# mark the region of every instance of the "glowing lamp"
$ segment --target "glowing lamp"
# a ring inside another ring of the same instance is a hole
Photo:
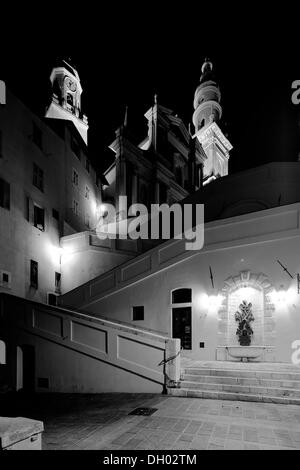
[[[212,295],[202,294],[200,297],[200,303],[201,307],[211,312],[219,310],[221,306],[224,299],[225,298],[221,295]]]

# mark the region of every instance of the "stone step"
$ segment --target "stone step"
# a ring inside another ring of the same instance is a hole
[[[300,398],[300,389],[277,388],[254,386],[237,385],[233,385],[218,383],[202,383],[187,381],[182,381],[180,384],[180,388],[191,390],[202,390],[217,391],[235,393],[261,395],[279,397],[277,396],[285,397],[289,397]]]
[[[185,368],[182,370],[182,374],[194,375],[230,377],[249,378],[269,379],[278,380],[300,381],[300,372],[296,372],[297,369],[286,372],[281,371],[277,372],[273,370],[266,371],[268,370],[232,369],[218,369],[198,368],[189,368]]]
[[[195,389],[175,388],[168,388],[168,394],[173,396],[184,397],[200,398],[205,399],[217,399],[222,400],[243,401],[256,402],[271,403],[275,403],[296,405],[300,405],[300,398],[299,398],[265,395],[227,392],[223,391],[199,390]]]
[[[182,375],[182,381],[186,381],[207,384],[211,383],[220,384],[237,385],[254,386],[258,386],[276,388],[292,388],[300,390],[300,380],[283,380],[267,379],[256,377],[236,377],[226,376],[204,375],[191,374],[187,373]]]

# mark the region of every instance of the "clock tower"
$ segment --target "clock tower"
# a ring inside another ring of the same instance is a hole
[[[81,111],[81,99],[82,89],[78,73],[69,63],[63,60],[61,66],[56,67],[51,71],[50,79],[52,86],[52,99],[50,104],[46,111],[46,118],[68,120],[72,121],[86,144],[87,144],[88,120],[86,116]]]
[[[228,169],[229,153],[232,148],[231,144],[220,129],[219,124],[222,114],[222,108],[220,104],[221,98],[221,94],[213,70],[213,64],[209,59],[205,59],[201,69],[200,83],[195,92],[194,99],[194,105],[193,122],[195,129],[195,136],[201,144],[205,152],[207,158],[204,162],[203,169],[203,183],[204,185],[217,178],[228,175]]]

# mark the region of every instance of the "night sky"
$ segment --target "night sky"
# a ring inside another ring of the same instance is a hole
[[[182,10],[172,2],[174,11],[149,8],[155,4],[139,2],[138,6],[120,10],[116,4],[112,5],[109,12],[87,9],[74,25],[71,20],[72,14],[66,17],[57,9],[52,13],[49,4],[44,12],[39,9],[40,19],[32,23],[24,23],[20,14],[19,23],[14,24],[14,31],[1,31],[1,58],[0,79],[4,79],[13,92],[36,112],[43,116],[50,89],[49,75],[58,58],[71,58],[79,73],[84,91],[82,95],[82,107],[89,119],[89,150],[94,165],[100,170],[104,170],[113,156],[107,146],[114,140],[114,131],[123,122],[125,108],[128,104],[128,125],[139,141],[145,137],[147,130],[144,114],[153,102],[153,95],[157,92],[159,103],[173,110],[188,124],[192,120],[194,92],[198,84],[203,60],[207,56],[212,60],[222,94],[223,117],[220,126],[231,142],[234,148],[231,153],[230,168],[231,173],[273,161],[296,161],[300,152],[300,105],[296,106],[291,102],[291,82],[300,78],[300,66],[297,31],[289,22],[289,29],[283,29],[284,17],[278,23],[254,15],[254,21],[245,10],[239,20],[234,16],[231,22],[216,11],[207,13],[189,8]]]

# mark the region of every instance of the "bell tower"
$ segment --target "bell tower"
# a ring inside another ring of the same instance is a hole
[[[60,66],[53,68],[50,77],[52,88],[52,99],[45,116],[48,118],[68,120],[72,121],[86,144],[87,144],[88,121],[87,117],[81,111],[81,99],[82,89],[79,76],[74,67],[64,60]]]
[[[194,105],[193,122],[195,129],[195,136],[201,144],[207,157],[203,166],[203,183],[204,185],[217,178],[228,175],[228,167],[229,153],[232,148],[232,146],[221,130],[218,124],[222,115],[222,108],[220,104],[221,98],[221,93],[215,78],[213,70],[213,64],[209,59],[205,59],[201,69],[200,83],[195,92],[194,99]]]

